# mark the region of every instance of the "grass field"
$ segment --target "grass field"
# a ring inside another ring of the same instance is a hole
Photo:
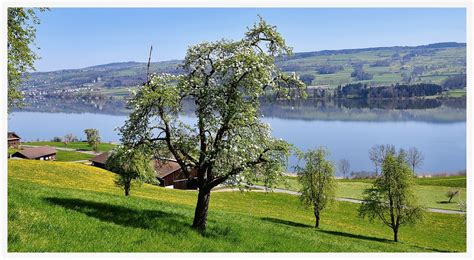
[[[190,228],[196,200],[196,191],[173,190],[147,185],[133,189],[131,197],[126,198],[120,189],[114,185],[114,174],[98,168],[78,164],[72,168],[68,162],[21,161],[9,160],[8,180],[8,252],[15,252],[170,252],[193,251],[259,252],[264,251],[295,252],[313,251],[318,252],[398,252],[439,251],[462,252],[466,250],[466,228],[463,216],[434,213],[427,213],[423,223],[412,227],[401,227],[399,243],[390,242],[392,235],[389,229],[377,222],[371,223],[357,216],[357,203],[340,202],[323,212],[320,230],[313,228],[313,216],[311,210],[302,208],[296,196],[286,194],[247,192],[216,192],[212,193],[207,232],[199,233]]]
[[[89,143],[85,142],[72,142],[67,145],[66,145],[62,142],[26,142],[23,144],[27,145],[42,146],[46,146],[66,148],[81,150],[91,151],[92,147],[87,144]],[[115,146],[115,144],[107,143],[102,143],[100,144],[99,145],[99,150],[102,152],[108,151],[112,150]]]
[[[446,91],[446,93],[445,93],[448,97],[457,98],[462,97],[466,97],[466,88],[462,89],[458,89]]]
[[[68,162],[69,161],[74,161],[87,160],[91,159],[95,155],[83,153],[70,151],[57,150],[56,159],[58,161]]]
[[[415,183],[416,185],[414,189],[419,204],[425,207],[434,208],[454,210],[459,210],[458,202],[461,200],[466,201],[466,176],[452,176],[450,177],[415,178]],[[364,190],[371,187],[373,179],[339,179],[336,196],[343,198],[362,199]],[[277,187],[282,189],[286,189],[294,191],[298,191],[300,186],[299,185],[296,177],[287,176],[286,183],[279,184]],[[453,199],[451,203],[446,203],[447,199],[445,195],[449,190],[458,190],[459,194]]]

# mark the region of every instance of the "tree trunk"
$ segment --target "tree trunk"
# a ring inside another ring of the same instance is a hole
[[[314,208],[315,224],[315,228],[319,228],[319,222],[320,218],[319,211],[315,206]]]
[[[207,191],[200,189],[198,194],[198,198],[197,203],[195,210],[195,214],[193,223],[192,227],[198,230],[203,231],[206,229],[207,218],[209,201],[210,199],[210,191]]]
[[[131,183],[129,182],[130,183],[125,183],[124,187],[125,195],[125,196],[129,196],[130,194]]]
[[[398,242],[398,228],[394,228],[393,230],[394,234],[394,241],[397,242]]]

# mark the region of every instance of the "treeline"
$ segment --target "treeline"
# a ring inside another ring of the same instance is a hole
[[[359,81],[366,80],[371,80],[373,77],[373,75],[364,71],[363,68],[364,63],[360,62],[361,63],[355,63],[352,65],[354,70],[351,74],[351,77],[353,77],[357,80]]]
[[[397,84],[393,86],[385,86],[371,87],[366,84],[358,83],[353,83],[338,87],[334,95],[338,98],[365,98],[363,99],[372,98],[400,98],[417,97],[438,95],[443,91],[443,87],[439,85],[435,84],[426,83],[422,83],[411,85],[403,85]]]
[[[448,89],[459,89],[466,88],[467,84],[467,79],[466,74],[458,74],[460,75],[455,75],[448,78],[443,82],[443,88]]]

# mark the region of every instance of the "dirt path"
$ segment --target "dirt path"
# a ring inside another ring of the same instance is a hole
[[[466,212],[462,211],[455,210],[451,210],[432,208],[426,208],[427,211],[431,212],[447,214],[466,214]],[[273,192],[284,193],[294,195],[298,195],[301,193],[294,191],[282,189],[273,189]],[[362,203],[362,200],[349,198],[336,198],[337,201],[342,201],[354,203],[358,203],[358,204]],[[251,190],[254,192],[264,192],[266,191],[264,186],[257,185],[253,185],[249,187],[252,188],[257,189],[259,190]],[[230,191],[235,191],[239,189],[228,188],[230,189],[220,189],[215,191],[221,192]]]

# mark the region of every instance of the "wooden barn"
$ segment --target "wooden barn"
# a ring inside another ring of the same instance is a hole
[[[166,187],[171,186],[176,189],[197,189],[196,183],[197,185],[196,175],[197,177],[196,171],[192,170],[191,173],[192,178],[190,179],[186,178],[180,166],[176,161],[167,159],[154,160],[154,165],[156,173],[157,178],[160,182],[160,186]]]
[[[20,150],[13,154],[12,157],[15,158],[31,159],[38,160],[55,160],[57,151],[55,149],[48,146],[43,146],[41,147],[28,148],[21,150]]]
[[[8,132],[7,134],[8,148],[19,148],[19,147],[21,143],[21,138],[14,132]]]
[[[90,159],[92,167],[93,166],[94,166],[105,169],[105,165],[107,160],[110,155],[110,153],[108,152],[104,152]]]
[[[195,170],[191,171],[191,179],[186,178],[182,171],[180,165],[176,161],[169,159],[154,159],[152,162],[160,186],[165,187],[172,187],[176,189],[197,189],[197,174]],[[110,155],[110,152],[104,152],[90,159],[91,165],[105,169],[105,165],[107,160]]]

